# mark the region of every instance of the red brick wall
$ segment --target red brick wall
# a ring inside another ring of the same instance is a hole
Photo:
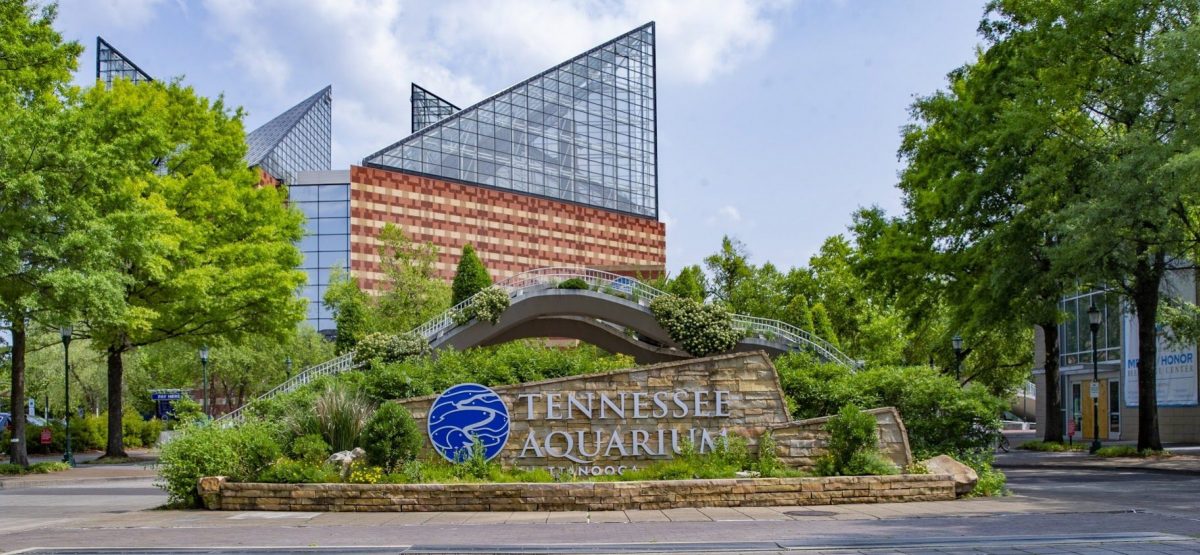
[[[496,280],[530,269],[549,266],[585,266],[632,274],[661,274],[665,265],[665,225],[657,220],[616,213],[595,208],[387,170],[351,166],[351,267],[365,289],[373,289],[381,277],[376,238],[385,223],[397,224],[415,241],[430,241],[439,247],[438,273],[451,280],[464,244],[472,243]]]

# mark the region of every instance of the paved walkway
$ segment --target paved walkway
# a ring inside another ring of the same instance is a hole
[[[0,476],[0,490],[25,488],[54,485],[69,485],[92,484],[151,479],[157,477],[155,452],[144,450],[129,450],[130,456],[139,460],[135,462],[122,464],[84,464],[99,457],[99,453],[90,453],[76,457],[77,467],[63,471],[44,474],[29,474],[17,476]],[[61,454],[50,457],[31,457],[32,462],[57,462],[61,460]]]
[[[1132,470],[1189,475],[1200,475],[1200,455],[1190,454],[1193,450],[1187,449],[1187,454],[1175,454],[1165,457],[1110,457],[1106,458],[1093,456],[1085,452],[1042,452],[1013,449],[1008,453],[997,454],[995,465],[1000,468],[1086,469],[1095,470]]]

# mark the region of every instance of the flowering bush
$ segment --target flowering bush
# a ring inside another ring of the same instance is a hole
[[[726,352],[732,349],[740,338],[742,334],[734,328],[731,314],[722,307],[715,305],[705,305],[689,299],[667,294],[658,297],[651,303],[650,308],[656,319],[666,332],[690,354],[699,357]]]
[[[385,363],[397,362],[411,356],[427,354],[430,350],[428,342],[423,338],[411,332],[397,335],[381,333],[373,333],[362,338],[355,347],[354,358],[355,362],[361,364],[368,364],[378,361]]]
[[[484,289],[471,298],[463,308],[455,311],[452,317],[455,324],[461,326],[475,319],[495,324],[510,305],[510,299],[508,293],[499,287],[493,286]]]

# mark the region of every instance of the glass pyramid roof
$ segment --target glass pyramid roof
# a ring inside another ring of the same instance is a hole
[[[247,136],[248,150],[246,161],[249,166],[258,166],[272,176],[287,183],[293,183],[297,172],[330,170],[331,164],[331,86],[328,86],[251,132]]]
[[[643,216],[657,217],[655,46],[655,27],[652,21],[463,110],[457,112],[364,159],[363,165],[397,170],[503,189]]]
[[[412,132],[414,133],[459,111],[458,107],[412,82],[412,91],[410,99],[412,108]]]
[[[130,60],[102,38],[97,35],[96,62],[96,76],[97,80],[103,81],[106,87],[110,87],[115,79],[127,79],[136,83],[154,81],[151,77]]]

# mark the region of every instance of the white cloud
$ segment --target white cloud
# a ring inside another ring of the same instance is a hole
[[[102,24],[116,28],[129,29],[135,29],[145,25],[155,18],[157,9],[165,0],[61,0],[59,14],[65,14],[70,13],[72,17],[82,21],[98,22]]]
[[[704,82],[761,51],[772,39],[771,17],[787,7],[787,3],[766,3],[749,0],[648,0],[569,0],[561,2],[464,0],[434,4],[380,0],[205,0],[207,31],[228,44],[233,57],[229,69],[245,75],[258,97],[242,103],[277,113],[328,83],[334,84],[334,167],[345,166],[410,134],[409,84],[414,81],[463,108],[517,81],[650,20],[657,21],[659,66],[661,77],[689,83]],[[253,127],[275,114],[253,113],[248,126]]]
[[[476,37],[487,46],[493,63],[510,64],[514,57],[547,67],[649,21],[656,21],[658,66],[664,78],[700,84],[760,53],[772,40],[774,28],[770,19],[788,8],[791,1],[767,2],[748,0],[572,0],[550,3],[539,0],[514,0],[504,3],[485,0],[469,0],[446,7],[441,15],[440,37],[447,39],[466,36]]]
[[[735,206],[729,205],[723,205],[718,209],[714,215],[709,217],[705,222],[710,226],[733,227],[743,222],[743,218],[739,210]]]

